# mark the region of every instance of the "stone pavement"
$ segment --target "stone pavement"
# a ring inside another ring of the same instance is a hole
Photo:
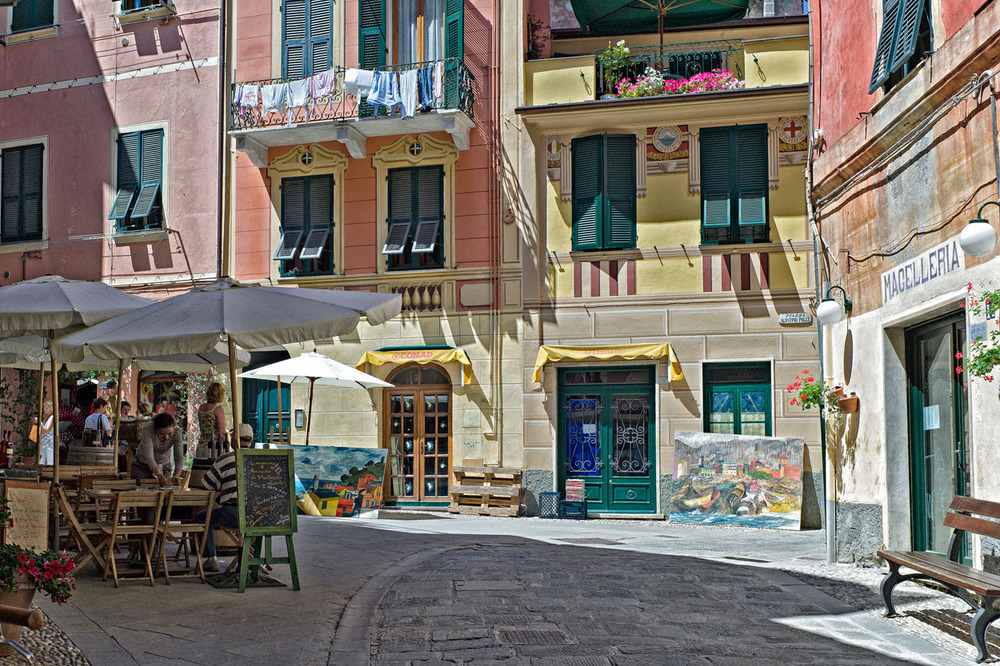
[[[153,588],[133,581],[117,589],[99,579],[91,565],[80,575],[77,594],[65,607],[41,606],[94,665],[141,664],[331,664],[336,665],[445,663],[559,665],[594,664],[970,664],[962,643],[930,642],[906,623],[879,618],[871,584],[877,573],[823,563],[823,534],[683,526],[641,521],[554,521],[397,514],[389,520],[302,518],[295,540],[302,589],[217,590],[189,578]],[[288,581],[287,570],[276,566],[275,577]],[[911,595],[939,601],[941,594]],[[854,599],[866,601],[861,611]],[[842,578],[831,582],[830,571]]]

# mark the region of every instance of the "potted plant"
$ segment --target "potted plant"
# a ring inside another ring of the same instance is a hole
[[[796,378],[794,382],[786,386],[786,391],[791,394],[790,405],[799,406],[804,409],[823,408],[831,418],[838,419],[843,413],[839,401],[843,395],[843,389],[839,387],[829,387],[825,382],[816,380],[809,370],[805,369]]]
[[[69,554],[49,551],[36,552],[33,548],[26,548],[13,544],[1,544],[0,549],[0,604],[29,609],[36,591],[40,591],[56,603],[66,603],[75,588],[74,574],[75,562]],[[8,501],[0,496],[0,527],[5,533],[7,528],[14,525]],[[11,640],[19,640],[23,627],[19,625],[0,623],[0,628],[4,637]],[[13,654],[13,648],[3,645],[0,649],[0,656]]]
[[[614,45],[609,44],[607,48],[597,53],[596,58],[603,71],[603,76],[607,88],[610,89],[619,84],[628,64],[630,54],[630,50],[625,44],[625,40],[620,40]]]
[[[842,412],[846,414],[856,413],[859,408],[859,398],[853,391],[850,396],[838,397],[838,404]]]
[[[544,52],[550,36],[550,26],[544,23],[532,14],[528,14],[527,18],[528,36],[528,59],[533,60],[541,58]]]

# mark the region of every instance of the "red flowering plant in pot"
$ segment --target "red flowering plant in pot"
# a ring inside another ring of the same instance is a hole
[[[795,381],[786,386],[786,390],[791,396],[789,401],[791,405],[800,407],[804,409],[821,408],[825,409],[828,415],[833,418],[838,418],[843,414],[838,400],[844,396],[841,387],[830,387],[823,381],[815,378],[808,369],[804,369],[800,374],[796,375]]]

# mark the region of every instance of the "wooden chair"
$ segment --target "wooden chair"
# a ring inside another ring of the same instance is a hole
[[[166,583],[170,584],[170,577],[196,577],[205,582],[202,560],[205,538],[208,532],[210,519],[216,496],[215,491],[199,490],[172,490],[167,493],[163,520],[159,525],[159,541],[156,574],[159,575],[161,564]],[[185,561],[185,568],[171,571],[167,562],[166,546],[169,541],[178,545],[178,557],[174,559],[179,562],[179,555],[183,550]],[[203,522],[184,522],[176,517],[174,511],[178,508],[188,508],[193,511],[205,509],[206,515]],[[192,572],[189,555],[195,558],[196,566]]]
[[[148,578],[151,586],[155,585],[151,557],[153,543],[157,530],[165,493],[145,490],[117,492],[111,513],[111,520],[99,522],[103,534],[107,539],[103,577],[106,581],[110,570],[116,589],[119,585],[119,578]],[[119,574],[114,556],[114,548],[119,542],[138,544],[145,564],[144,574],[136,576],[123,576]]]
[[[138,485],[140,488],[153,489],[157,489],[160,487],[157,479],[140,479]]]
[[[86,496],[85,491],[93,489],[94,482],[118,481],[117,475],[111,474],[81,474],[75,481],[77,492],[75,499],[75,513],[80,520],[85,520],[88,518],[92,518],[97,514],[98,502]]]
[[[115,479],[95,479],[90,484],[90,490],[95,491],[110,491],[107,499],[93,500],[95,507],[94,511],[95,513],[94,521],[98,522],[107,518],[105,515],[110,509],[112,504],[113,492],[132,490],[136,490],[136,482],[132,479]]]
[[[100,553],[105,544],[101,527],[97,523],[91,522],[80,523],[63,487],[59,486],[56,489],[56,500],[60,510],[66,520],[70,538],[77,543],[77,552],[73,557],[78,567],[84,566],[89,560],[93,560],[99,571],[104,571],[105,562]],[[100,537],[100,540],[96,546],[90,537]]]

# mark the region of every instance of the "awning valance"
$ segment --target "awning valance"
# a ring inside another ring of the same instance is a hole
[[[647,358],[651,359],[670,358],[670,381],[679,381],[684,379],[680,364],[669,343],[658,344],[635,344],[604,346],[562,346],[546,345],[540,347],[536,360],[533,381],[540,382],[543,367],[546,363],[564,360],[611,360],[618,359],[633,360],[639,358]]]
[[[375,366],[389,364],[401,365],[409,363],[425,364],[435,362],[443,364],[452,363],[460,363],[463,367],[463,385],[470,384],[472,380],[472,364],[465,350],[447,347],[415,347],[413,348],[396,348],[366,352],[357,365],[357,369],[364,371],[366,363]]]

